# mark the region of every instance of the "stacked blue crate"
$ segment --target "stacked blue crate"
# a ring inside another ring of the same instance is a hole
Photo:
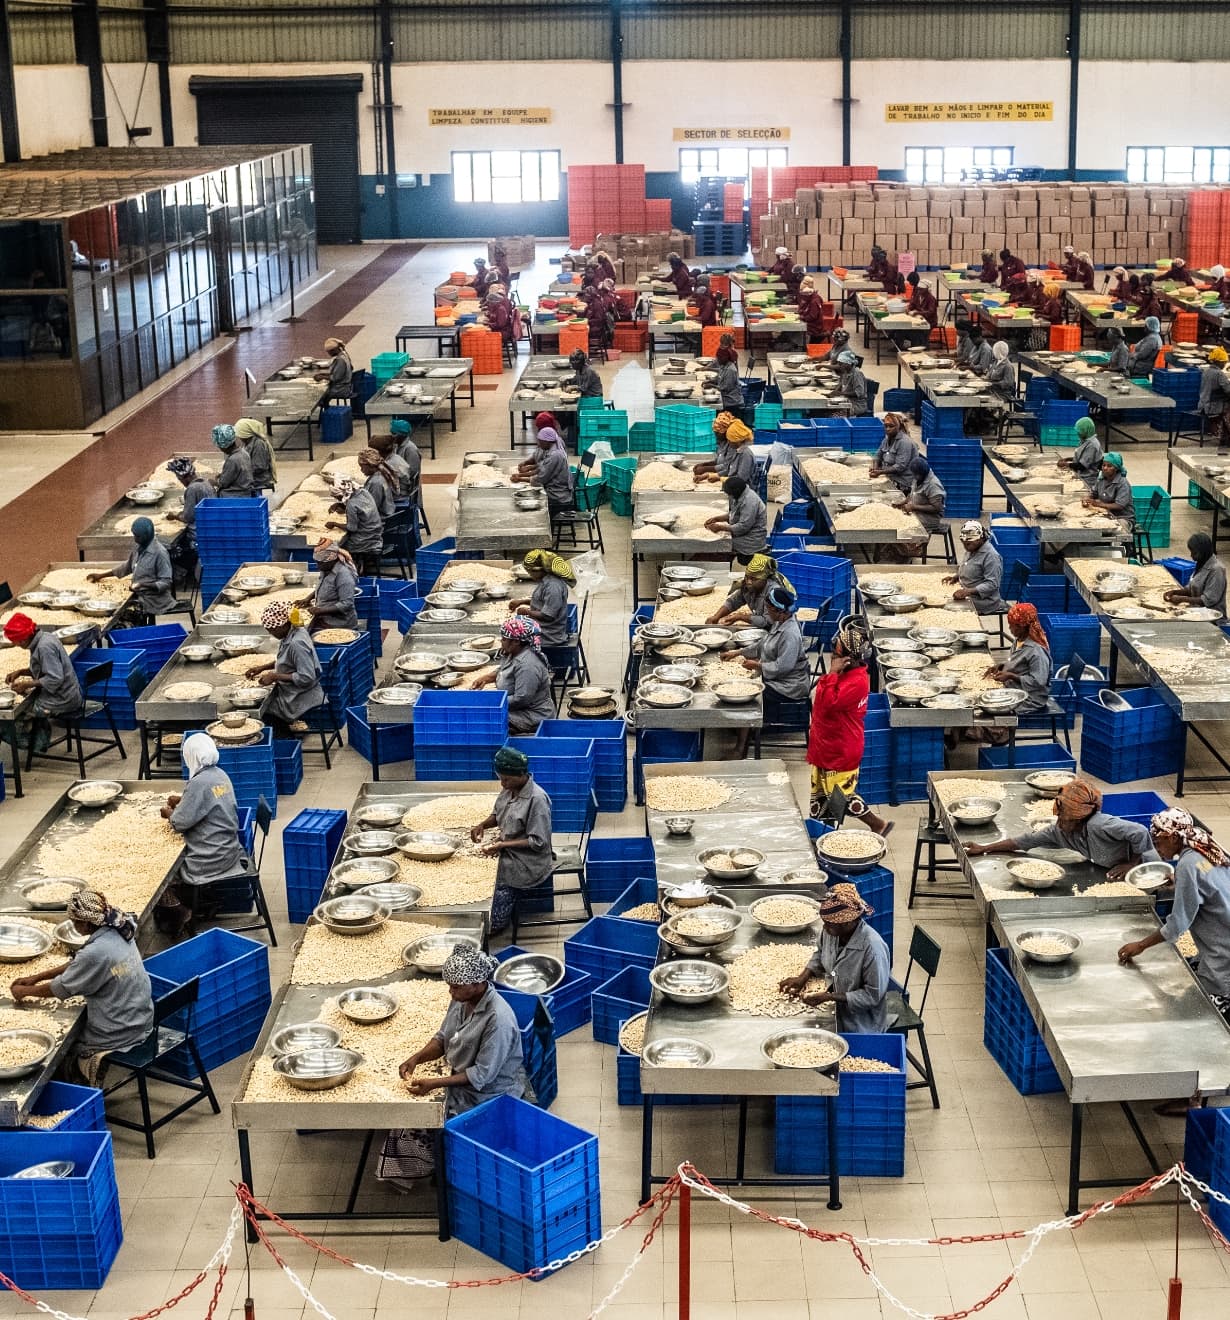
[[[320,900],[331,867],[346,829],[347,815],[346,811],[311,808],[299,812],[285,827],[283,833],[283,852],[287,904],[289,920],[298,924],[306,921]]]
[[[983,493],[982,447],[980,441],[949,440],[936,435],[927,440],[926,459],[946,491],[945,516],[949,518],[976,519],[982,513]]]
[[[581,1248],[602,1235],[598,1146],[597,1137],[512,1097],[503,1095],[445,1123],[445,1168],[453,1236],[520,1273],[537,1268]]]
[[[984,1026],[984,1045],[1022,1096],[1062,1091],[1062,1085],[1042,1037],[1033,1021],[1023,995],[1012,973],[1010,955],[1005,948],[988,948],[986,955]]]
[[[102,1091],[93,1087],[81,1086],[59,1081],[50,1081],[29,1110],[30,1117],[46,1118],[59,1114],[63,1115],[55,1125],[41,1130],[67,1132],[108,1131]]]
[[[415,708],[414,737],[415,778],[420,779],[485,779],[493,776],[492,763],[495,753],[508,737],[507,693],[492,691],[464,692],[427,690],[423,692]]]
[[[373,766],[414,760],[414,723],[396,724],[380,724],[375,727],[377,731],[373,736],[373,727],[367,720],[367,705],[359,705],[348,708],[346,714],[347,744]],[[490,766],[479,777],[487,778]]]
[[[885,433],[882,419],[877,417],[854,417],[849,420],[849,449],[853,452],[875,452],[883,442]]]
[[[91,693],[92,699],[98,699],[100,695],[105,697],[117,727],[126,730],[136,729],[135,700],[129,687],[130,675],[138,671],[142,676],[141,688],[155,675],[146,666],[144,650],[114,647],[77,650],[72,657],[73,667],[79,681],[83,679],[86,671],[102,663],[111,662],[113,671],[100,690],[96,686]],[[91,716],[83,721],[83,727],[90,729],[108,728],[106,718],[100,714]]]
[[[1230,1196],[1230,1111],[1221,1108],[1205,1111],[1217,1116],[1212,1121],[1212,1145],[1208,1177],[1204,1179],[1212,1189],[1224,1196]],[[1209,1217],[1222,1235],[1230,1239],[1230,1205],[1209,1196],[1208,1203]]]
[[[256,809],[259,799],[263,796],[276,818],[278,801],[277,776],[273,746],[273,730],[266,726],[253,744],[237,747],[220,746],[218,764],[231,781],[239,808]],[[180,766],[184,779],[188,778],[187,766]]]
[[[108,1131],[0,1132],[0,1271],[17,1287],[38,1292],[51,1289],[101,1289],[122,1242],[122,1222],[111,1135]],[[15,1174],[32,1165],[65,1160],[73,1169],[66,1178],[14,1178]]]
[[[1075,432],[1076,421],[1088,415],[1088,403],[1084,400],[1070,400],[1052,399],[1044,402],[1038,412],[1040,441],[1043,446],[1075,447],[1078,442]]]
[[[1174,774],[1179,770],[1183,755],[1185,732],[1183,724],[1152,687],[1144,687],[1118,693],[1131,709],[1114,711],[1106,709],[1097,699],[1082,702],[1083,729],[1080,767],[1109,784]]]
[[[417,581],[376,579],[379,610],[379,617],[386,622],[396,622],[398,617],[396,610],[397,603],[402,600],[408,600],[418,598],[420,593]]]
[[[643,877],[656,878],[656,864],[652,841],[646,836],[621,837],[591,838],[587,854],[586,871],[591,900],[595,902],[611,902],[620,896],[629,884]]]
[[[425,595],[432,590],[437,579],[447,566],[455,559],[476,559],[482,557],[482,551],[457,551],[455,537],[443,537],[429,544],[419,546],[415,553],[415,572],[419,590]]]
[[[965,440],[964,425],[964,409],[940,409],[924,399],[920,411],[922,438],[929,445],[932,440],[959,442]]]
[[[1216,1146],[1219,1133],[1223,1128],[1230,1130],[1230,1111],[1214,1108],[1193,1108],[1188,1111],[1186,1119],[1183,1160],[1186,1170],[1194,1177],[1211,1186],[1214,1167]],[[1216,1189],[1226,1192],[1226,1187]]]
[[[189,1021],[206,1072],[252,1050],[271,1002],[268,951],[267,945],[224,929],[214,927],[144,961],[156,999],[196,977],[199,981],[198,999],[192,1008],[171,1019],[171,1025],[184,1028]],[[196,1077],[196,1071],[189,1055],[181,1049],[163,1057],[161,1066],[183,1078]]]
[[[581,738],[540,738],[519,736],[508,738],[506,745],[525,754],[529,759],[529,771],[551,800],[553,830],[558,833],[578,833],[585,830],[592,820],[592,799],[595,783],[595,744],[593,740]]]
[[[631,881],[611,903],[604,915],[611,917],[618,917],[628,920],[639,920],[640,916],[632,917],[626,916],[630,911],[646,904],[659,905],[658,883],[654,875],[642,875]],[[654,924],[658,924],[662,917],[656,917]]]
[[[1151,374],[1151,387],[1155,393],[1172,398],[1176,403],[1173,411],[1148,410],[1150,429],[1168,433],[1175,429],[1197,429],[1200,425],[1199,402],[1202,368],[1180,369],[1169,367],[1155,368]]]
[[[419,596],[403,596],[394,601],[393,610],[399,633],[403,636],[407,634],[416,621],[419,614],[426,605],[426,598]]]
[[[564,941],[565,965],[589,973],[599,985],[626,967],[641,967],[652,970],[657,957],[659,941],[656,927],[649,923],[635,923],[599,915],[593,918]]]
[[[540,738],[586,738],[594,741],[594,787],[599,811],[621,812],[626,804],[628,781],[627,726],[623,720],[556,719],[543,721],[535,735]]]
[[[322,670],[322,683],[333,714],[340,721],[345,718],[345,712],[350,706],[365,702],[374,685],[375,677],[374,652],[370,632],[362,632],[355,641],[342,644],[315,643]],[[335,655],[340,657],[334,662]]]
[[[588,974],[573,968],[564,970],[563,979],[550,991],[540,996],[529,995],[498,983],[496,988],[518,1012],[519,1021],[527,1007],[527,1003],[539,999],[545,1004],[553,1019],[556,1038],[561,1037],[590,1022],[591,1018],[591,999],[594,983]],[[530,951],[515,945],[509,945],[495,954],[497,962],[503,963],[514,957],[527,955]]]
[[[944,770],[944,753],[943,728],[898,728],[893,731],[891,800],[894,805],[905,802],[925,801],[927,797],[927,776],[930,771]]]
[[[372,638],[373,653],[378,656],[380,648],[381,620],[380,580],[375,578],[359,578],[358,583],[358,593],[355,600],[355,606],[360,625]]]
[[[195,528],[201,568],[201,602],[207,607],[238,569],[245,563],[267,562],[272,556],[268,517],[268,502],[265,498],[248,499],[215,498],[204,500],[197,506]]]
[[[885,389],[882,396],[882,406],[885,412],[896,412],[910,414],[914,412],[916,400],[916,390],[912,387]]]
[[[855,577],[852,561],[846,557],[808,552],[783,554],[779,559],[779,569],[796,590],[801,607],[815,606],[826,599],[831,601],[830,610],[844,614],[850,610]],[[804,631],[823,623],[820,619],[814,624],[804,625]]]
[[[1180,586],[1186,586],[1194,572],[1196,566],[1194,561],[1181,557],[1170,557],[1156,561],[1172,575]]]
[[[864,725],[864,753],[859,765],[858,792],[865,800],[874,804],[891,802],[893,788],[892,751],[893,733],[891,728],[888,696],[883,693],[873,693],[869,696]]]
[[[1077,592],[1071,589],[1066,574],[1032,574],[1020,595],[1020,600],[1034,605],[1038,613],[1082,615],[1090,614],[1089,609]]]
[[[655,408],[656,444],[658,452],[690,452],[713,451],[716,442],[712,425],[717,409],[685,404],[659,406]]]
[[[978,770],[1024,769],[1031,772],[1037,770],[1076,770],[1075,758],[1058,742],[1032,743],[1024,745],[980,748],[978,756]]]
[[[591,991],[591,1018],[594,1041],[617,1046],[620,1026],[625,1021],[646,1009],[651,999],[652,989],[649,979],[649,966],[628,966],[618,971],[600,983],[592,982],[597,987]]]
[[[1004,578],[1008,579],[1015,565],[1021,562],[1032,574],[1039,569],[1041,548],[1037,529],[1026,526],[1015,526],[1010,524],[1020,521],[1010,514],[1000,515],[993,514],[990,523],[990,541],[1002,557]]]
[[[1058,667],[1069,664],[1077,654],[1088,664],[1098,664],[1101,648],[1101,624],[1098,616],[1040,613],[1039,620],[1048,640],[1053,666]]]
[[[188,630],[180,623],[147,627],[112,630],[108,636],[110,646],[127,650],[139,650],[144,652],[143,668],[148,682],[154,678],[188,637]]]
[[[891,1066],[893,1072],[840,1072],[837,1098],[838,1170],[842,1176],[900,1177],[904,1176],[906,1127],[906,1076],[905,1037],[897,1034],[865,1035],[843,1033],[851,1056],[872,1059]],[[774,1171],[780,1174],[821,1175],[828,1174],[827,1101],[821,1097],[785,1096],[776,1098]]]

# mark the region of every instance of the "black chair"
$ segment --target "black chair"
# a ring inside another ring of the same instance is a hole
[[[915,926],[910,943],[909,958],[905,979],[898,988],[890,989],[886,1000],[890,1020],[889,1031],[906,1037],[907,1042],[911,1032],[917,1032],[921,1061],[910,1053],[907,1045],[907,1060],[921,1076],[922,1080],[907,1083],[907,1089],[929,1088],[933,1106],[937,1110],[940,1105],[933,1067],[926,1040],[923,1016],[931,982],[938,970],[942,949],[920,926]],[[916,964],[921,968],[927,979],[917,1011],[908,1001],[909,978]]]
[[[0,583],[0,606],[7,604],[13,599],[13,593],[9,584],[6,580]]]
[[[557,711],[560,709],[565,692],[570,683],[583,684],[589,681],[588,665],[581,638],[585,622],[589,599],[587,594],[581,605],[576,633],[572,634],[566,643],[559,645],[543,645],[542,652],[550,670]]]
[[[571,547],[580,548],[578,529],[584,529],[589,549],[604,550],[599,510],[604,485],[595,489],[588,486],[586,480],[594,462],[594,454],[590,449],[580,456],[573,491],[572,508],[559,511],[552,518],[553,548],[558,551],[566,533]]]
[[[116,749],[124,760],[127,756],[105,690],[113,671],[113,662],[107,661],[89,667],[81,678],[83,702],[78,712],[47,717],[55,724],[63,726],[65,731],[62,737],[54,739],[47,750],[35,752],[32,739],[27,753],[26,770],[30,769],[36,755],[46,760],[66,762],[76,761],[80,776],[85,778],[85,763]],[[109,738],[89,736],[83,732],[85,721],[96,716],[103,716],[111,733]],[[54,753],[49,749],[63,745],[66,750],[65,754]],[[97,748],[87,755],[84,750],[86,743]]]
[[[1084,674],[1086,663],[1080,656],[1074,654],[1067,667],[1067,673],[1063,679],[1054,680],[1045,711],[1019,717],[1016,739],[1017,743],[1031,741],[1047,741],[1058,742],[1061,734],[1068,751],[1072,751],[1070,730],[1074,722],[1078,695],[1076,686]],[[1035,738],[1024,737],[1022,731],[1036,731],[1039,736]],[[1055,696],[1055,682],[1058,682],[1061,700]]]
[[[328,694],[338,691],[337,677],[343,654],[340,646],[328,660],[321,677],[321,684],[326,693],[326,700],[319,706],[305,713],[302,717],[310,732],[318,735],[320,739],[320,749],[309,748],[304,744],[302,750],[304,755],[320,753],[323,757],[327,771],[331,768],[330,748],[334,746],[341,747],[345,744],[341,727],[345,717],[344,708],[339,716],[333,705],[333,698]]]
[[[371,421],[366,412],[366,403],[378,390],[379,386],[374,382],[369,386],[369,372],[362,368],[354,368],[351,379],[352,391],[351,405],[353,423],[363,422],[366,429],[366,436],[369,443],[371,438]]]
[[[1019,601],[1030,579],[1031,571],[1023,561],[1018,560],[1013,565],[1009,572],[1006,584],[1003,589],[1003,598],[1009,601]]]
[[[385,521],[383,542],[380,552],[379,575],[383,577],[386,566],[395,565],[400,571],[401,577],[407,581],[410,577],[410,565],[414,559],[416,521],[415,506],[409,505],[396,511]]]
[[[1133,558],[1153,564],[1153,546],[1151,537],[1153,522],[1162,506],[1164,497],[1160,490],[1155,489],[1151,495],[1148,508],[1143,519],[1137,522],[1133,530]]]
[[[268,934],[271,947],[277,947],[277,939],[261,880],[260,873],[273,813],[264,795],[260,795],[255,814],[256,825],[261,837],[248,868],[205,884],[185,886],[191,894],[193,915],[204,915],[197,901],[201,899],[226,904],[238,904],[241,919],[254,909],[256,920],[236,925],[226,923],[225,928],[235,933],[263,930]],[[211,924],[222,925],[216,916],[210,915]]]
[[[589,842],[595,822],[598,808],[596,795],[591,792],[584,828],[575,845],[567,844],[555,848],[556,863],[548,882],[553,885],[560,876],[576,875],[577,887],[567,889],[553,888],[554,899],[571,896],[580,896],[582,909],[526,920],[521,917],[524,907],[544,896],[536,889],[517,891],[514,901],[511,922],[511,942],[516,944],[519,930],[540,927],[557,927],[565,925],[582,924],[592,918],[593,912],[588,887],[586,869]]]
[[[199,978],[193,978],[154,1001],[154,1025],[146,1040],[131,1049],[112,1052],[107,1059],[109,1068],[124,1068],[129,1074],[102,1091],[106,1098],[136,1080],[142,1113],[142,1122],[107,1114],[109,1124],[130,1130],[144,1132],[148,1158],[155,1159],[154,1133],[205,1098],[216,1116],[221,1111],[191,1030],[191,1014],[198,997]],[[189,1098],[155,1121],[151,1112],[148,1084],[152,1079],[191,1092]],[[191,1081],[159,1066],[161,1060],[176,1050],[185,1050],[191,1058],[199,1080]],[[183,1013],[183,1026],[170,1026],[170,1018]]]

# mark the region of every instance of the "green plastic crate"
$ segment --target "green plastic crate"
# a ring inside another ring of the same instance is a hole
[[[754,411],[754,429],[777,429],[782,419],[783,409],[781,404],[768,404],[762,403],[756,405]]]
[[[610,494],[610,505],[612,513],[621,517],[631,517],[632,511],[632,498],[630,493],[624,493],[611,489]]]
[[[628,456],[611,459],[604,462],[602,468],[602,477],[612,494],[612,504],[616,494],[627,496],[630,500],[633,480],[640,462],[635,456]]]
[[[1149,504],[1154,492],[1160,493],[1162,497],[1161,507],[1153,517],[1150,527],[1150,539],[1154,549],[1168,547],[1170,543],[1171,498],[1161,486],[1132,486],[1135,514],[1137,523],[1142,525],[1149,513]]]
[[[583,411],[579,414],[579,430],[582,437],[598,438],[627,437],[629,430],[628,416],[627,411],[603,409],[596,410],[591,408]]]
[[[1189,480],[1187,499],[1189,505],[1193,508],[1204,511],[1208,511],[1214,509],[1214,503],[1201,489],[1195,482]]]
[[[1043,447],[1077,448],[1080,438],[1075,435],[1074,425],[1041,426],[1040,431],[1040,442]]]
[[[656,424],[652,422],[639,422],[631,424],[629,431],[629,450],[637,452],[654,452],[656,445]]]

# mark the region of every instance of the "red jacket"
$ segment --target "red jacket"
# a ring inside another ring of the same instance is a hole
[[[875,257],[866,269],[866,275],[869,280],[884,280],[892,268],[886,257]]]
[[[1230,276],[1224,276],[1220,279],[1212,282],[1209,287],[1209,291],[1216,293],[1221,301],[1224,303],[1230,298]]]
[[[1138,297],[1139,301],[1135,313],[1136,318],[1144,319],[1150,316],[1160,317],[1163,309],[1158,295],[1151,288],[1147,290],[1142,289]]]
[[[999,269],[993,258],[987,258],[982,265],[978,277],[981,282],[990,284],[994,284],[998,281]]]
[[[686,264],[681,263],[678,267],[672,269],[667,277],[667,281],[674,284],[679,298],[686,298],[692,291],[693,284],[691,274]]]
[[[774,263],[769,267],[768,274],[773,277],[780,280],[786,280],[792,272],[795,263],[792,257],[788,256],[776,258]]]
[[[698,312],[697,319],[703,328],[717,325],[717,305],[716,300],[712,293],[704,292],[696,297]]]
[[[1131,296],[1132,292],[1128,277],[1125,277],[1116,281],[1113,287],[1108,287],[1108,294],[1114,301],[1126,301]]]
[[[801,292],[798,301],[799,318],[807,325],[810,331],[818,335],[823,331],[824,300],[817,292]]]
[[[905,282],[896,267],[889,265],[883,277],[882,284],[883,291],[890,295],[902,295],[905,290]]]
[[[938,316],[938,303],[934,294],[929,290],[918,286],[915,290],[910,303],[911,310],[924,318],[932,329],[936,328]]]
[[[999,272],[1001,287],[1007,289],[1013,276],[1017,274],[1025,275],[1026,271],[1024,262],[1014,255],[1010,255],[1003,263]]]
[[[1081,264],[1074,255],[1064,259],[1061,266],[1061,273],[1065,281],[1074,282],[1082,280]]]
[[[597,257],[596,263],[601,279],[608,279],[614,282],[617,278],[615,269],[612,262],[607,257]]]
[[[1077,272],[1074,278],[1081,281],[1084,290],[1093,290],[1095,282],[1095,270],[1091,262],[1077,260]]]
[[[1037,309],[1038,315],[1054,324],[1060,324],[1064,322],[1065,316],[1063,301],[1057,297],[1049,299],[1045,299]]]
[[[808,763],[820,769],[835,772],[848,772],[859,767],[864,751],[864,724],[870,689],[868,669],[860,664],[838,674],[828,673],[820,677],[814,696],[807,755]]]
[[[1194,282],[1194,278],[1186,266],[1177,267],[1173,265],[1158,277],[1163,280],[1169,280],[1191,286]]]

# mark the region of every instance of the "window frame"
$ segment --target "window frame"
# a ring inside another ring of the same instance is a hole
[[[1161,186],[1174,185],[1202,186],[1206,184],[1221,185],[1230,184],[1230,144],[1215,145],[1205,144],[1133,144],[1125,148],[1125,177],[1127,182]],[[1174,153],[1188,153],[1191,168],[1181,168]]]
[[[450,151],[450,172],[454,203],[460,205],[534,205],[559,201],[561,196],[562,152],[554,148],[498,148],[477,150],[459,149]]]
[[[1004,170],[1012,168],[1015,162],[1015,145],[987,144],[980,145],[952,143],[948,144],[909,145],[903,148],[903,171],[906,181],[913,184],[938,186],[960,183],[962,170],[971,168]],[[916,162],[910,158],[916,154],[920,157]],[[955,162],[949,165],[950,152]],[[960,164],[955,163],[960,152]]]
[[[759,147],[722,146],[718,147],[679,147],[678,152],[678,172],[681,184],[686,187],[692,187],[703,177],[721,177],[731,179],[743,178],[745,183],[745,198],[750,196],[751,171],[756,168],[786,168],[789,164],[789,148],[785,146]],[[743,169],[722,169],[722,153],[741,152],[745,158]]]

